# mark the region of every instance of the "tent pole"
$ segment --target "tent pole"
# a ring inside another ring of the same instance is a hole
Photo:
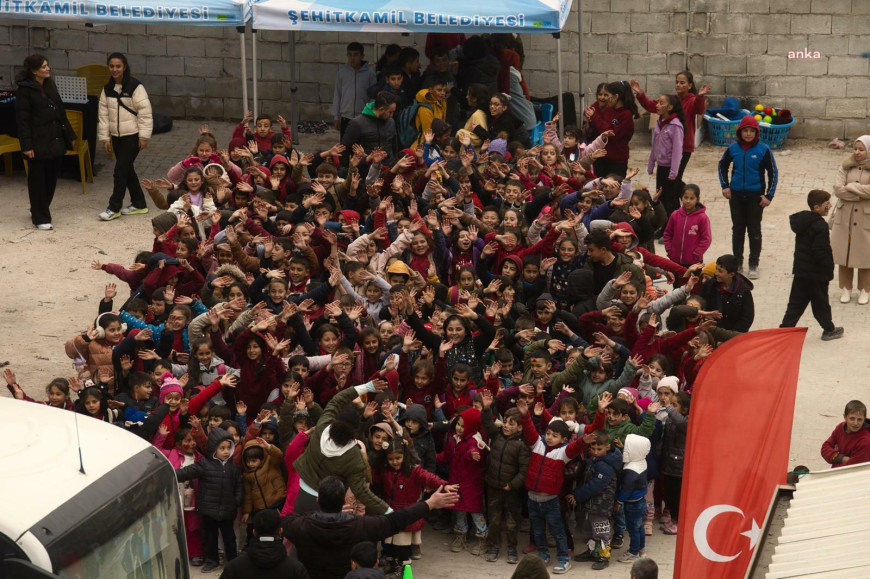
[[[294,31],[289,31],[289,59],[291,68],[290,73],[291,111],[291,133],[294,146],[300,142],[298,133],[299,115],[299,111],[297,105],[297,77],[295,57],[295,48],[296,36]]]
[[[558,76],[557,84],[558,90],[558,101],[557,99],[559,119],[558,124],[559,137],[562,138],[564,125],[563,112],[563,87],[562,70],[561,47],[561,33],[554,33],[553,35],[556,40],[557,72]]]
[[[579,70],[579,85],[578,90],[579,94],[581,119],[585,107],[584,74],[582,32],[583,23],[582,22],[582,0],[578,0],[577,4],[578,22],[578,48]]]
[[[258,87],[257,82],[258,78],[257,45],[257,31],[252,28],[252,85],[253,111],[254,119],[256,119],[259,113],[258,108]]]
[[[245,31],[245,26],[238,26],[236,29],[239,34],[240,46],[240,55],[242,84],[242,94],[243,106],[242,117],[246,116],[248,109],[248,96],[247,77],[246,54]]]

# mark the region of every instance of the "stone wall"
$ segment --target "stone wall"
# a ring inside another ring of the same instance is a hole
[[[674,73],[688,67],[700,82],[713,82],[710,103],[719,104],[724,95],[746,97],[746,102],[790,108],[798,120],[790,136],[814,138],[851,138],[867,132],[870,60],[861,56],[870,49],[870,0],[583,0],[584,91],[588,103],[598,82],[636,78],[652,96],[672,90]],[[145,83],[158,109],[178,117],[237,119],[242,113],[238,35],[235,29],[160,25],[97,25],[91,28],[76,24],[0,20],[0,86],[8,86],[26,53],[43,52],[57,74],[68,74],[84,63],[103,62],[107,53],[118,50],[128,54],[135,75]],[[415,45],[422,54],[426,35],[368,34],[322,32],[299,34],[296,49],[300,117],[307,120],[328,119],[336,67],[344,61],[346,43],[356,40],[364,42],[368,59],[372,61],[386,44]],[[289,116],[290,75],[288,32],[258,32],[258,85],[261,111]],[[526,54],[524,73],[533,96],[553,95],[557,88],[555,42],[551,35],[523,35]],[[579,91],[576,2],[562,37],[563,90]]]

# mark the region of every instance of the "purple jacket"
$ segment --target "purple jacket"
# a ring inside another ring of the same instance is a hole
[[[676,179],[681,161],[683,148],[684,130],[682,123],[674,116],[670,121],[663,123],[661,118],[656,124],[654,131],[653,143],[648,162],[648,173],[652,174],[656,164],[662,167],[670,167],[669,179]]]
[[[671,214],[664,232],[664,242],[668,258],[682,265],[688,266],[703,261],[703,255],[710,246],[712,241],[711,225],[704,206],[699,204],[691,214],[687,214],[683,206]]]

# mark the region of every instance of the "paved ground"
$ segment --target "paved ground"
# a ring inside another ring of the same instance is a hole
[[[53,206],[55,232],[37,232],[30,227],[24,172],[17,172],[12,179],[0,176],[0,288],[0,361],[9,360],[26,392],[40,398],[43,388],[53,376],[71,374],[71,361],[64,356],[63,342],[89,325],[110,276],[89,270],[92,260],[130,264],[136,251],[150,248],[152,240],[148,216],[127,217],[108,223],[99,222],[96,215],[105,208],[111,189],[111,164],[102,152],[96,154],[99,173],[83,198],[78,181],[62,179]],[[810,326],[802,360],[789,467],[802,463],[816,469],[825,467],[818,448],[839,420],[846,401],[866,395],[857,382],[870,365],[862,353],[870,332],[865,325],[870,309],[852,303],[841,305],[832,289],[834,320],[846,328],[845,338],[825,344],[819,340],[821,331],[808,313],[803,322]],[[805,195],[811,188],[831,189],[843,152],[830,150],[820,141],[792,144],[777,156],[781,180],[774,203],[765,213],[761,278],[755,284],[756,319],[754,329],[777,327],[781,319],[791,281],[790,271],[793,242],[787,219],[788,214],[805,208]],[[698,183],[713,226],[714,242],[708,260],[730,251],[730,225],[726,201],[720,196],[715,167],[723,149],[704,144],[695,154],[688,167],[685,181]],[[447,548],[447,536],[428,531],[424,543],[424,558],[414,567],[418,577],[466,578],[471,577],[508,578],[513,570],[504,563],[488,564],[468,553],[452,555]],[[140,177],[155,178],[164,175],[168,167],[185,157],[194,141],[199,123],[177,121],[173,132],[156,136],[137,162]],[[671,576],[675,539],[656,533],[647,543],[648,554],[660,563],[665,578]],[[649,140],[648,134],[638,135],[632,148],[633,165],[645,170]],[[338,138],[336,132],[320,137],[303,136],[302,149],[315,148],[315,142],[328,143]],[[597,577],[628,577],[627,566],[615,563]],[[233,127],[226,122],[211,125],[222,143],[227,141]],[[651,185],[655,182],[642,171],[638,183]],[[735,443],[735,451],[752,452],[750,448]],[[125,297],[126,287],[118,290]]]

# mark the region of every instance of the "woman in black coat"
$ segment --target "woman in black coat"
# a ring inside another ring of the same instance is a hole
[[[528,132],[523,129],[523,123],[513,115],[510,109],[510,97],[502,93],[495,93],[490,98],[488,116],[488,138],[492,140],[503,138],[508,142],[517,141],[527,147],[531,146]]]
[[[24,70],[17,75],[16,110],[17,125],[21,149],[29,164],[28,175],[28,187],[32,222],[39,230],[52,230],[50,207],[65,152],[72,147],[76,135],[66,117],[66,113],[58,91],[50,75],[50,70],[47,59],[43,55],[35,54],[24,59]]]

